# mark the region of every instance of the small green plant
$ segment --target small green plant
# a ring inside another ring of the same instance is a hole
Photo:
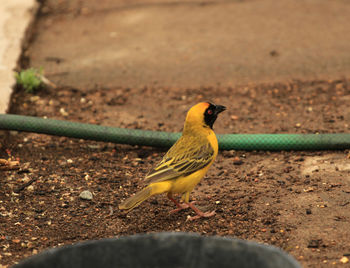
[[[23,70],[18,73],[15,74],[17,82],[17,84],[22,86],[24,88],[27,93],[32,93],[36,90],[42,85],[43,70],[41,67],[39,70],[34,68],[28,68],[30,69]]]

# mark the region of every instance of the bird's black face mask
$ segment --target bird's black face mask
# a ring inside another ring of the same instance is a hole
[[[216,105],[209,103],[209,107],[205,110],[204,117],[205,124],[211,128],[212,129],[213,129],[213,125],[215,121],[217,118],[218,114],[226,110],[226,107],[221,105]]]

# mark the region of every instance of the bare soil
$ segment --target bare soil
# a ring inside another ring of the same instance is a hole
[[[28,133],[12,133],[2,136],[1,158],[20,160],[19,170],[1,171],[0,194],[0,260],[3,265],[10,265],[26,257],[48,248],[86,240],[148,232],[177,231],[195,232],[206,235],[231,236],[275,245],[292,254],[305,267],[325,267],[341,265],[340,259],[350,255],[349,235],[350,203],[350,163],[348,151],[296,152],[260,152],[222,151],[207,176],[191,195],[203,210],[216,210],[217,216],[192,222],[186,221],[187,216],[193,214],[190,210],[169,214],[174,205],[164,196],[153,197],[128,214],[118,211],[118,203],[144,186],[143,178],[152,165],[161,159],[165,149],[160,149],[81,140]],[[219,118],[215,129],[219,133],[285,133],[348,132],[350,115],[347,108],[350,95],[349,81],[340,81],[291,82],[293,83],[231,88],[173,89],[168,91],[155,88],[130,89],[100,88],[86,92],[75,88],[44,89],[33,95],[17,90],[12,99],[11,113],[134,128],[173,131],[180,131],[186,111],[193,104],[202,100],[210,100],[227,106],[228,110]],[[94,198],[90,201],[82,200],[78,195],[84,190],[92,191]]]

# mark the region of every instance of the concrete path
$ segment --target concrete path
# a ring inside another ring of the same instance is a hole
[[[14,69],[17,65],[18,60],[22,50],[21,46],[25,31],[32,20],[36,10],[37,4],[35,0],[12,0],[10,1],[2,1],[0,7],[0,113],[4,113],[7,109],[12,88],[15,83],[14,73]]]
[[[34,67],[43,66],[51,80],[59,84],[90,88],[96,85],[133,87],[138,86],[194,87],[222,85],[227,86],[252,82],[279,81],[294,79],[321,79],[350,77],[350,2],[346,0],[310,0],[300,1],[290,0],[204,1],[137,1],[133,2],[105,0],[100,2],[88,1],[81,6],[74,1],[70,2],[66,10],[53,9],[53,15],[43,17],[39,22],[40,31],[29,52]]]

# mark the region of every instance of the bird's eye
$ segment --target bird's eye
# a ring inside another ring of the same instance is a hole
[[[207,112],[209,115],[213,114],[213,111],[212,110],[208,110]]]

